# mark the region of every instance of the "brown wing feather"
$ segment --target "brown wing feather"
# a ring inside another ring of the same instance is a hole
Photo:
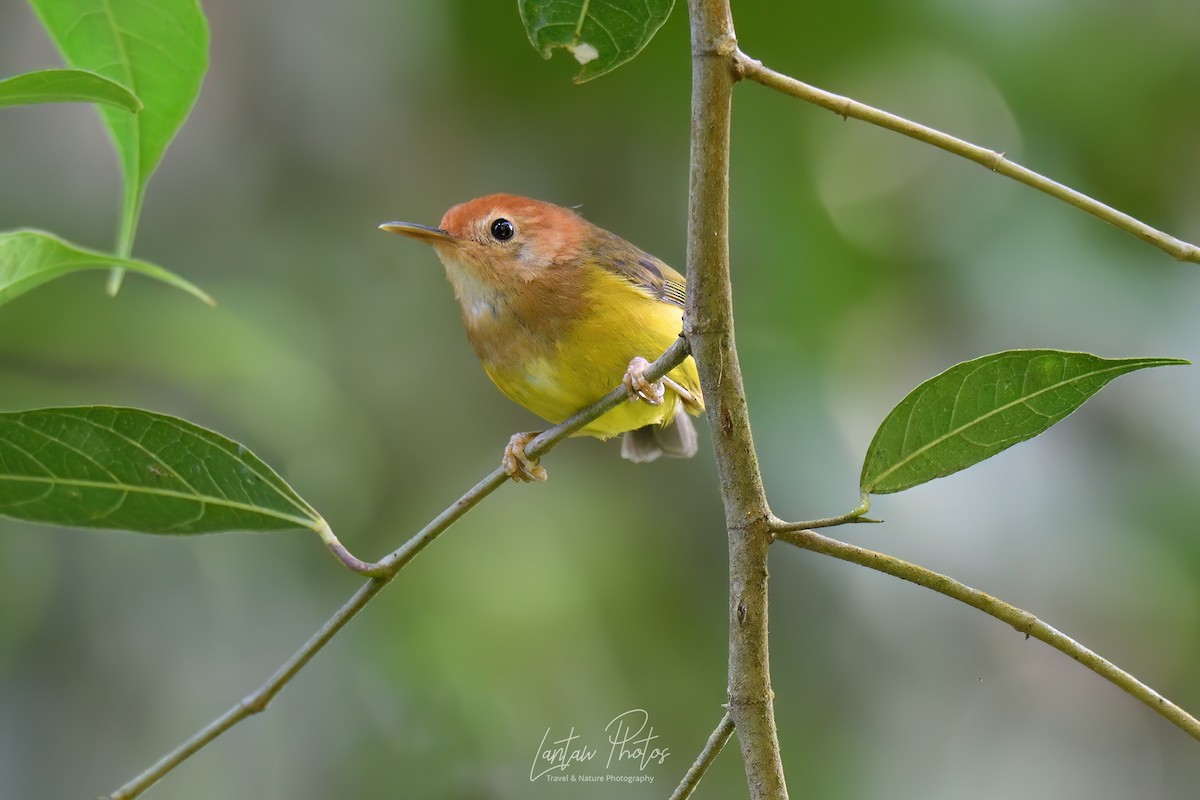
[[[601,236],[601,242],[597,250],[605,267],[643,290],[653,298],[683,308],[686,298],[686,282],[683,276],[661,260],[641,250],[617,236],[601,229],[596,229]]]

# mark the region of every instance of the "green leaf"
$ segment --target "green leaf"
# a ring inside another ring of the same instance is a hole
[[[143,274],[183,290],[212,306],[216,304],[209,295],[188,281],[154,264],[136,260],[123,258],[77,246],[47,232],[27,229],[0,233],[0,305],[43,283],[63,275],[83,270],[119,267]]]
[[[566,48],[582,66],[574,82],[582,83],[604,74],[632,59],[646,46],[670,14],[675,0],[518,0],[519,11],[528,36],[535,49],[548,59],[555,48]]]
[[[896,492],[957,472],[1037,435],[1064,418],[1115,377],[1143,368],[1190,363],[1179,359],[1154,358],[1104,359],[1090,354],[1049,350],[1014,350],[989,355],[957,365],[918,386],[887,416],[875,435],[864,462],[859,486],[866,495]]]
[[[272,469],[242,446],[211,431],[170,416],[129,408],[93,406],[68,408],[52,408],[0,414],[0,515],[29,521],[75,527],[119,529],[148,533],[179,534],[240,530],[262,531],[295,528],[319,529],[325,523]]]
[[[99,103],[130,112],[139,112],[142,108],[142,102],[133,93],[119,83],[94,72],[78,69],[50,69],[21,74],[0,81],[0,107],[46,103],[80,102]]]
[[[112,136],[124,174],[125,186],[121,228],[116,254],[129,256],[147,183],[165,151],[194,104],[207,66],[209,33],[201,7],[196,0],[28,0],[70,66],[94,71],[132,89],[145,105],[141,113],[133,116],[109,107],[100,107],[101,115]],[[120,282],[118,277],[109,286],[114,293]]]

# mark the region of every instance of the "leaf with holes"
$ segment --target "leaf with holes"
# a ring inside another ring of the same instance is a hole
[[[70,66],[93,71],[132,89],[145,106],[136,116],[110,107],[100,107],[101,115],[112,136],[124,174],[125,186],[119,254],[126,257],[130,252],[146,186],[167,147],[187,117],[197,97],[208,62],[209,30],[198,0],[84,0],[28,0]]]
[[[0,305],[48,281],[66,274],[91,269],[107,269],[115,266],[146,275],[185,291],[210,305],[214,305],[212,298],[203,291],[184,279],[154,264],[123,258],[77,246],[47,232],[27,229],[0,233]]]
[[[1115,377],[1143,368],[1190,363],[1184,360],[1159,358],[1104,359],[1090,354],[1049,350],[1016,350],[997,353],[959,364],[918,386],[888,415],[876,433],[865,458],[859,485],[865,494],[878,494],[896,492],[957,472],[1039,434],[1071,413]]]
[[[139,112],[142,107],[141,101],[128,89],[117,82],[91,71],[78,69],[48,69],[17,75],[0,81],[0,107],[48,103],[82,102],[103,104],[129,112]]]
[[[77,527],[117,529],[158,534],[184,534],[239,530],[260,531],[297,528],[321,529],[324,520],[272,470],[244,447],[213,432],[174,417],[131,408],[92,406],[0,413],[0,515],[35,522]]]
[[[532,45],[548,60],[555,48],[563,48],[569,51],[582,66],[574,82],[581,83],[604,74],[632,59],[646,46],[669,16],[675,0],[519,0],[518,5],[522,21]]]

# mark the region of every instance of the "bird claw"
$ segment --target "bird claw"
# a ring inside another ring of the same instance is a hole
[[[629,395],[631,401],[642,400],[650,405],[658,406],[664,402],[665,392],[664,379],[652,382],[645,377],[645,373],[652,364],[641,356],[637,356],[631,361],[623,378],[623,383]]]
[[[546,469],[539,464],[539,459],[526,456],[525,449],[529,442],[541,432],[526,432],[514,434],[506,445],[502,459],[502,466],[506,474],[513,480],[528,483],[545,481],[548,476]]]
[[[646,379],[645,374],[652,364],[640,355],[631,361],[622,381],[632,401],[641,400],[651,405],[661,405],[664,401],[666,388],[677,394],[684,406],[696,414],[703,406],[695,395],[676,381],[666,376],[652,382]]]

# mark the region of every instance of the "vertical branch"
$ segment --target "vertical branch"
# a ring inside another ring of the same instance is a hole
[[[729,709],[739,740],[752,798],[787,798],[776,732],[769,669],[767,595],[767,551],[772,538],[769,513],[750,430],[743,384],[734,341],[728,238],[729,144],[732,88],[737,78],[732,68],[736,44],[728,0],[689,0],[693,67],[688,252],[689,296],[683,326],[699,370],[713,440],[727,522],[730,562]]]

